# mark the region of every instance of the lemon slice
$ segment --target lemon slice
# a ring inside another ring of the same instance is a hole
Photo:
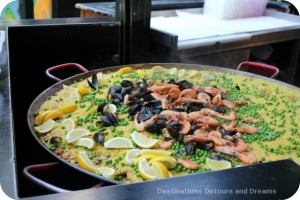
[[[181,69],[179,70],[178,71],[178,76],[182,78],[184,75],[185,77],[186,71],[185,69]]]
[[[153,73],[157,72],[161,72],[165,70],[162,66],[154,66],[152,69]]]
[[[92,114],[97,112],[98,108],[98,106],[96,106],[94,107],[88,111],[87,110],[87,114]]]
[[[58,103],[59,102],[54,101],[52,102],[51,103],[49,107],[49,110],[55,110],[60,107],[62,106]]]
[[[46,133],[50,131],[54,128],[55,124],[55,121],[51,119],[48,120],[44,122],[44,123],[39,126],[33,128],[39,133]]]
[[[76,125],[74,121],[71,119],[64,119],[66,120],[62,121],[61,125],[65,127],[65,130],[69,132],[70,131],[74,129]]]
[[[151,164],[155,162],[160,162],[164,164],[168,169],[172,169],[175,168],[177,163],[175,158],[174,158],[170,156],[159,156],[152,158],[149,162],[149,164]]]
[[[79,84],[80,85],[77,85],[78,92],[81,94],[85,95],[90,93],[89,89],[85,87],[84,86]]]
[[[132,72],[132,68],[130,67],[124,67],[122,68],[117,71],[119,74],[123,74],[130,73]]]
[[[137,157],[134,161],[134,163],[133,161],[134,165],[137,165],[140,160],[144,158],[148,161],[149,160],[157,156],[158,155],[150,154],[145,154],[147,155],[142,155]]]
[[[132,149],[128,151],[125,156],[126,163],[130,165],[131,164],[132,164],[141,153],[142,152],[138,149]]]
[[[108,84],[109,81],[108,78],[102,78],[99,80],[98,78],[99,82],[98,80],[98,86],[101,87]]]
[[[170,156],[172,152],[170,151],[162,150],[146,149],[142,149],[141,151],[141,155],[152,154],[152,155],[161,156]]]
[[[128,138],[122,137],[114,137],[116,138],[111,138],[111,139],[105,142],[104,143],[104,147],[107,148],[132,148],[134,147],[132,143]]]
[[[135,144],[136,144],[140,147],[145,148],[150,148],[156,145],[158,141],[158,139],[155,139],[149,138],[144,135],[143,134],[136,131],[135,131],[130,134],[132,135],[130,135]]]
[[[89,138],[80,138],[76,141],[75,145],[85,147],[89,149],[92,149],[93,148],[95,143],[93,142],[95,141]]]
[[[208,75],[204,75],[203,78],[204,81],[210,81],[215,79],[216,78],[212,75],[206,74]]]
[[[198,72],[195,70],[189,70],[188,73],[188,77],[192,78],[196,76]]]
[[[57,111],[59,111],[64,114],[67,114],[73,112],[77,109],[77,105],[75,104],[70,104],[65,106],[64,106],[57,109]]]
[[[166,166],[160,162],[153,162],[151,166],[151,168],[155,176],[160,179],[161,178],[165,178],[169,177],[169,172]]]
[[[218,170],[227,169],[232,167],[231,164],[231,162],[224,160],[216,160],[208,158],[206,158],[206,163],[209,168],[213,170]]]
[[[143,78],[147,76],[145,75],[147,75],[145,71],[139,69],[135,71],[137,72],[135,73],[137,73],[139,77]]]
[[[66,139],[67,143],[71,143],[75,141],[84,136],[90,135],[91,134],[88,130],[81,128],[76,128],[78,129],[74,129],[68,132],[66,136]]]
[[[109,105],[104,106],[104,110],[107,111],[111,112],[112,113],[116,113],[117,111],[117,109],[116,105],[112,104],[107,104]]]
[[[176,69],[178,68],[172,68],[168,71],[169,73],[169,74],[173,75],[177,75],[178,70]]]
[[[102,167],[98,168],[99,172],[103,175],[102,176],[110,179],[114,179],[115,175],[115,169],[108,167]]]
[[[78,93],[78,89],[74,87],[65,85],[63,85],[63,88],[66,93],[70,94],[74,93]]]
[[[39,126],[40,125],[43,123],[43,120],[47,114],[51,112],[51,110],[47,110],[49,111],[45,111],[39,114],[36,118],[36,122]]]
[[[90,159],[87,154],[86,151],[80,151],[77,156],[77,159],[79,167],[81,167],[81,168],[91,172],[95,172],[97,170],[94,164]]]
[[[138,164],[138,169],[139,173],[143,179],[148,180],[152,180],[156,179],[156,177],[152,169],[145,158],[144,158],[140,160]]]

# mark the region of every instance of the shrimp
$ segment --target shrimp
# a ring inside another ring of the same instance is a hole
[[[194,135],[196,136],[200,136],[205,135],[207,136],[208,132],[207,130],[200,128],[202,129],[198,129],[194,131]]]
[[[240,152],[246,152],[248,149],[248,145],[241,139],[237,137],[234,138],[236,139],[235,143],[229,143],[229,146],[233,147],[235,150],[235,151]]]
[[[161,140],[158,141],[158,145],[160,148],[167,149],[171,148],[176,141],[174,140],[176,139],[172,139],[172,140],[165,141]]]
[[[183,141],[183,143],[187,143],[191,141],[200,142],[206,142],[211,140],[210,137],[209,139],[207,134],[198,134],[196,135],[185,135]]]
[[[166,84],[164,85],[154,85],[149,88],[148,89],[148,90],[159,94],[164,95],[168,94],[168,93],[171,89],[175,87],[176,88],[180,87],[174,84]]]
[[[220,101],[218,105],[220,105],[224,106],[229,109],[232,110],[236,109],[235,108],[235,104],[227,100],[223,100],[221,101]]]
[[[234,128],[237,122],[235,121],[237,120],[233,120],[228,123],[224,125],[223,124],[223,128],[227,131],[232,131],[236,129]]]
[[[217,104],[222,101],[222,95],[221,94],[217,94],[212,100],[213,105],[214,104]]]
[[[220,113],[208,108],[204,108],[202,109],[201,109],[200,113],[202,113],[204,115],[211,115],[221,118],[228,120],[235,120],[236,118],[236,113],[234,111],[229,114],[230,115],[223,115]]]
[[[143,131],[145,130],[145,126],[149,125],[149,124],[153,123],[153,121],[158,117],[155,115],[151,118],[147,120],[144,122],[140,122],[139,124],[138,119],[140,113],[138,112],[137,112],[134,119],[134,124],[135,128],[139,131]]]
[[[255,124],[257,124],[261,123],[261,121],[257,119],[251,118],[246,118],[241,121],[243,122]]]
[[[258,133],[258,132],[257,128],[252,126],[248,126],[244,125],[245,126],[235,127],[235,130],[239,132],[251,134],[255,134]]]
[[[232,120],[236,120],[236,114],[233,110],[229,115],[224,115],[220,114],[216,115],[217,117],[232,121]]]
[[[202,92],[197,95],[197,99],[203,103],[210,103],[211,101],[211,97],[207,94]]]
[[[179,97],[179,98],[188,99],[196,99],[197,95],[196,91],[192,89],[184,89],[184,90],[180,92]]]
[[[168,101],[167,98],[162,98],[161,102],[162,106],[162,107],[164,110],[167,109],[171,109],[172,107]]]
[[[185,120],[183,121],[178,122],[183,125],[182,128],[179,133],[184,134],[184,135],[188,133],[191,129],[191,125],[189,121]]]
[[[123,105],[124,103],[124,105],[128,105],[130,103],[129,98],[129,94],[126,94],[124,97]]]
[[[179,112],[170,110],[165,110],[163,111],[159,114],[169,116],[174,119],[186,119],[187,117],[187,113],[183,112]]]
[[[181,91],[179,88],[175,87],[171,89],[170,89],[169,93],[169,97],[173,99],[178,99]]]
[[[236,106],[239,106],[247,104],[247,101],[240,100],[242,101],[238,101],[234,102],[235,107]]]
[[[207,116],[201,116],[195,119],[197,120],[194,121],[199,122],[200,122],[204,124],[206,124],[212,126],[219,126],[219,122],[215,119],[211,117]]]
[[[223,93],[226,94],[227,92],[227,90],[223,89],[221,89],[213,87],[204,87],[204,91],[208,93],[213,96],[217,96],[215,95]]]
[[[158,93],[153,92],[152,94],[151,92],[151,95],[154,99],[159,100],[161,101],[164,97],[165,99],[165,95],[162,95]]]
[[[175,161],[183,166],[188,169],[197,170],[199,168],[198,164],[186,158],[179,158]]]
[[[222,134],[220,132],[216,131],[210,131],[212,132],[208,133],[208,138],[212,140],[213,140],[216,145],[223,146],[227,145],[229,141],[222,138]]]
[[[214,151],[217,152],[219,152],[230,155],[235,155],[235,149],[233,147],[225,146],[221,146],[215,145],[214,147]]]
[[[251,153],[247,152],[235,152],[235,156],[244,163],[247,164],[253,164],[257,163],[257,159],[255,155]]]

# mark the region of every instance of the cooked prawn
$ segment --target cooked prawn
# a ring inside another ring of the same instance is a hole
[[[207,116],[202,116],[195,118],[195,120],[196,122],[200,122],[204,124],[206,124],[212,126],[219,126],[219,122],[215,119],[211,117]]]
[[[253,164],[257,163],[257,159],[255,155],[251,153],[247,152],[235,152],[235,156],[243,162],[243,163],[248,164]]]
[[[229,146],[233,147],[235,150],[236,151],[240,152],[244,152],[248,150],[248,145],[241,139],[237,137],[235,137],[236,141],[233,143],[229,143]]]
[[[175,88],[180,87],[174,84],[166,84],[164,85],[154,85],[148,88],[148,90],[159,94],[164,95],[168,94],[168,93],[171,89],[175,87]]]
[[[153,123],[153,121],[158,117],[155,115],[151,118],[147,120],[144,122],[140,122],[139,124],[138,119],[140,113],[138,112],[137,112],[134,119],[134,127],[139,131],[143,131],[145,130],[145,126],[149,125],[149,124]]]
[[[233,120],[228,123],[224,125],[223,124],[223,128],[227,131],[232,131],[236,129],[234,128],[237,122],[235,121],[237,120]]]
[[[213,96],[216,96],[218,94],[222,94],[220,93],[226,94],[227,92],[227,90],[223,89],[221,89],[213,87],[204,87],[204,91],[208,93]]]
[[[198,164],[186,158],[179,158],[175,161],[183,166],[188,169],[197,170],[198,168]]]
[[[179,98],[186,99],[196,99],[197,95],[196,91],[192,89],[184,89],[184,90],[180,92],[179,97]]]
[[[248,126],[244,125],[245,126],[235,127],[235,130],[239,132],[251,134],[255,134],[258,133],[258,132],[257,128],[252,126]]]
[[[207,134],[198,134],[196,135],[185,135],[183,141],[185,143],[187,143],[191,141],[200,142],[206,142],[211,140],[210,137],[209,139]]]
[[[217,94],[212,100],[213,105],[214,104],[217,104],[222,101],[222,95],[221,94]]]
[[[239,106],[247,104],[247,101],[242,100],[240,101],[235,101],[234,104],[235,106]]]
[[[166,95],[162,95],[158,93],[153,92],[152,94],[151,92],[151,96],[156,100],[160,100],[161,101],[164,97],[165,99]]]
[[[220,146],[224,146],[228,144],[229,140],[226,140],[222,138],[222,134],[220,132],[216,131],[212,131],[208,133],[208,138],[211,140],[213,140],[215,144]]]
[[[203,103],[210,103],[211,101],[211,97],[207,94],[203,92],[201,92],[197,95],[197,99]]]
[[[243,122],[255,124],[257,124],[261,123],[261,121],[257,119],[251,118],[246,118],[241,121]]]
[[[186,134],[191,130],[191,125],[189,121],[185,120],[178,122],[182,125],[182,129],[178,132],[185,135]]]
[[[220,105],[221,105],[231,110],[234,110],[235,108],[235,104],[234,104],[231,102],[227,100],[222,100],[217,104]]]
[[[172,87],[174,88],[170,89],[169,93],[169,97],[173,99],[178,99],[181,91],[179,88],[175,87]]]
[[[173,140],[163,141],[165,140],[160,140],[158,141],[158,145],[160,148],[167,149],[171,148],[176,141],[175,139],[171,139]]]
[[[173,108],[172,107],[172,106],[169,102],[166,97],[162,98],[161,102],[162,106],[162,107],[164,110],[169,109]]]

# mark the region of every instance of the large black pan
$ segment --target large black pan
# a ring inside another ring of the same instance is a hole
[[[101,72],[105,73],[115,71],[125,66],[116,66],[107,68],[99,69],[87,72],[68,78],[53,85],[44,91],[34,100],[29,108],[27,118],[28,124],[33,136],[41,146],[53,156],[61,163],[83,173],[84,173],[97,179],[115,184],[123,184],[120,182],[102,177],[82,169],[75,165],[71,164],[58,156],[51,151],[41,142],[39,138],[35,132],[33,127],[35,120],[34,114],[39,108],[47,99],[50,96],[62,89],[64,85],[69,85],[78,80],[87,78],[91,76],[96,73]],[[267,80],[271,82],[278,83],[297,90],[300,92],[300,89],[294,86],[272,79],[262,76],[242,71],[218,67],[201,65],[187,64],[165,64],[156,63],[152,64],[145,64],[125,65],[131,67],[135,69],[142,69],[151,68],[154,66],[158,65],[162,66],[166,68],[173,68],[173,67],[186,69],[205,70],[224,72],[236,73],[242,76],[248,76],[261,79]],[[32,166],[25,168],[24,173],[26,177],[32,179],[37,183],[51,190],[58,192],[63,192],[67,191],[59,188],[54,187],[32,176],[30,173],[37,170],[42,167],[43,168],[51,167],[57,164],[47,164],[40,166]],[[63,65],[57,66],[54,68],[63,68],[64,65],[69,65],[68,63]],[[52,76],[53,79],[57,80],[56,78]],[[47,72],[49,76],[49,71],[47,71]],[[82,69],[86,72],[87,70]]]

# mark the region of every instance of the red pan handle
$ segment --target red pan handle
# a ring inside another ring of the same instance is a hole
[[[65,192],[71,192],[71,190],[68,190],[60,188],[44,181],[38,178],[31,173],[38,172],[39,172],[52,169],[59,166],[59,164],[57,163],[44,163],[46,164],[42,164],[32,165],[28,166],[23,169],[23,173],[26,178],[32,182],[50,191],[58,193]],[[90,188],[96,188],[101,187],[103,183],[100,183],[96,185]]]
[[[265,69],[273,72],[273,74],[269,77],[273,79],[274,79],[278,76],[279,72],[279,69],[276,67],[271,65],[255,62],[245,61],[247,62],[242,62],[237,68],[237,70],[241,70],[243,66],[253,67]]]
[[[59,70],[65,68],[76,68],[83,72],[87,72],[90,70],[88,70],[84,67],[81,65],[77,63],[64,63],[66,64],[62,64],[51,67],[46,70],[46,75],[51,79],[58,82],[62,80],[61,79],[51,74],[51,72]]]

